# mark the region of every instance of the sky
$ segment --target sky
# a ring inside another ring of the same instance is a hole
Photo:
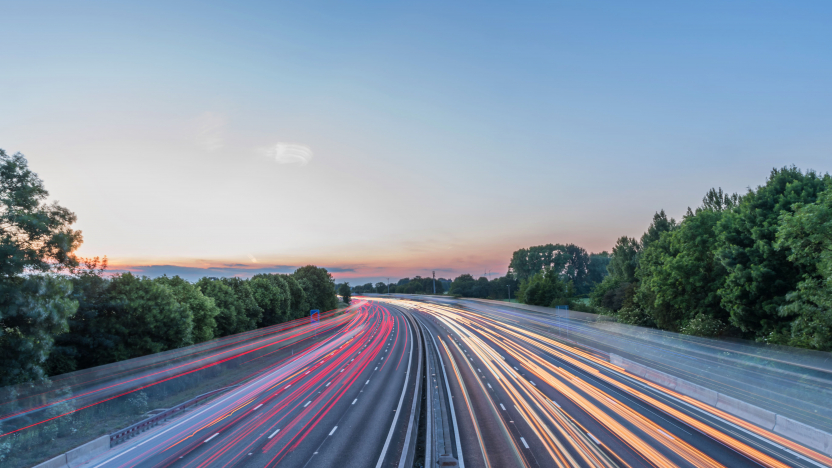
[[[108,256],[111,271],[130,271],[151,276],[179,274],[185,277],[250,275],[256,272],[290,272],[306,263],[327,267],[337,280],[355,283],[418,275],[505,274],[513,250],[548,243],[574,243],[592,252],[610,250],[619,236],[640,237],[660,208],[678,219],[713,187],[741,193],[764,183],[772,168],[791,165],[828,173],[832,165],[832,2],[755,1],[343,2],[1,2],[3,31],[0,46],[0,149],[24,153],[54,199],[75,212],[85,239],[80,256]]]

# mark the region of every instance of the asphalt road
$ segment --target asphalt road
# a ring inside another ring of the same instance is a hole
[[[242,386],[166,425],[161,426],[114,448],[92,460],[87,466],[106,467],[143,466],[164,467],[173,466],[182,467],[343,466],[352,467],[397,466],[402,449],[414,391],[418,356],[414,349],[414,329],[397,309],[370,302],[361,307],[351,322],[339,333],[323,340]]]
[[[419,301],[371,297],[356,302],[356,312],[336,327],[321,326],[325,333],[310,336],[308,325],[295,349],[279,348],[281,355],[240,386],[187,413],[115,447],[85,464],[91,467],[326,467],[436,467],[439,457],[450,466],[487,467],[814,467],[832,466],[831,459],[770,432],[629,373],[610,363],[606,353],[576,344],[564,336],[565,329],[579,330],[580,325],[517,309],[503,310],[500,306],[467,302],[462,305],[430,299]]]
[[[645,466],[649,467],[682,466],[794,466],[805,467],[828,466],[832,460],[795,444],[785,445],[768,431],[730,418],[706,405],[696,405],[661,387],[634,377],[602,358],[559,339],[560,330],[541,326],[541,317],[511,309],[511,315],[503,313],[496,307],[466,303],[464,307],[425,302],[391,300],[398,307],[411,310],[435,340],[444,360],[456,408],[465,464],[469,466]]]

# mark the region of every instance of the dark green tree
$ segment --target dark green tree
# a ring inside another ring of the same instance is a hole
[[[346,282],[339,285],[338,292],[342,297],[342,301],[349,304],[351,300],[351,293],[349,284],[350,283]]]
[[[726,213],[716,226],[719,237],[718,257],[728,272],[725,285],[719,291],[722,306],[730,313],[731,322],[749,335],[765,340],[771,333],[776,336],[785,333],[789,326],[790,318],[780,314],[780,308],[788,303],[786,296],[797,288],[798,283],[803,279],[803,267],[789,260],[790,249],[778,249],[775,245],[781,215],[794,212],[794,206],[813,204],[830,183],[829,175],[820,176],[811,170],[805,173],[793,167],[772,170],[766,184],[745,195],[737,208]]]
[[[733,208],[737,195],[725,196],[722,192],[711,189],[703,200],[703,206],[694,212],[689,209],[679,226],[667,221],[663,211],[654,217],[654,223],[642,239],[642,244],[648,245],[642,250],[639,262],[638,276],[640,283],[636,302],[651,316],[659,328],[702,335],[720,333],[729,322],[729,314],[722,306],[718,291],[724,284],[727,271],[715,256],[717,241],[716,226],[726,211]],[[698,317],[696,324],[708,325],[704,328],[687,326]]]
[[[800,281],[794,290],[786,295],[786,302],[778,310],[780,316],[791,321],[791,327],[770,338],[775,342],[825,351],[832,351],[832,188],[827,188],[814,203],[792,205],[793,212],[782,212],[775,248],[789,253],[789,258],[801,271]]]
[[[248,282],[249,288],[255,301],[262,311],[262,317],[257,327],[270,326],[284,322],[288,320],[291,313],[290,308],[290,294],[289,287],[279,275],[269,274],[259,274],[252,277]]]
[[[110,351],[111,362],[137,357],[193,344],[193,315],[191,310],[179,303],[173,291],[166,285],[146,277],[136,277],[129,272],[111,277],[107,289],[107,302],[103,317],[99,317],[99,322],[106,334],[115,337],[115,347]]]
[[[193,343],[199,343],[210,340],[215,337],[217,330],[217,324],[215,318],[220,312],[213,299],[202,294],[199,288],[178,276],[169,277],[163,276],[153,280],[166,286],[171,290],[179,304],[189,309],[193,317]]]
[[[10,156],[0,149],[0,387],[44,378],[43,366],[52,348],[54,336],[67,330],[67,321],[77,310],[77,302],[70,299],[71,285],[67,278],[48,274],[69,270],[78,264],[74,253],[82,241],[81,232],[70,228],[76,219],[74,213],[56,203],[46,204],[48,193],[39,177],[29,169],[25,157],[19,153]]]
[[[521,281],[518,293],[518,300],[526,304],[542,306],[547,306],[568,305],[570,298],[575,294],[569,282],[562,280],[560,275],[550,269],[545,271],[537,273],[531,278]]]
[[[334,310],[337,306],[337,299],[335,293],[334,280],[325,268],[318,267],[311,265],[307,265],[296,270],[292,275],[303,289],[310,309],[318,309],[322,311]],[[307,309],[303,314],[309,314]]]

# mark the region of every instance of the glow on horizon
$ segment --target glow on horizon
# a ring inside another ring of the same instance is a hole
[[[80,256],[108,255],[114,269],[167,265],[196,269],[236,265],[245,270],[316,264],[336,269],[335,278],[383,278],[446,271],[445,275],[504,273],[514,249],[548,243],[574,243],[592,252],[610,249],[619,236],[639,237],[660,208],[678,219],[713,186],[737,193],[763,183],[771,168],[789,165],[825,172],[830,171],[832,76],[832,5],[827,2],[699,2],[695,5],[605,1],[593,4],[426,2],[417,4],[313,5],[178,5],[131,2],[46,3],[4,5],[6,41],[0,43],[5,71],[0,76],[0,149],[23,152],[54,198],[76,213],[85,238]]]

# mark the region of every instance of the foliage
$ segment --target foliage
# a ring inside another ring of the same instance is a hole
[[[565,281],[561,279],[558,273],[550,269],[543,272],[539,272],[530,278],[521,281],[518,296],[519,301],[526,304],[544,306],[568,305],[570,300],[574,295],[574,290],[570,282]]]
[[[763,339],[772,334],[778,335],[786,332],[789,327],[790,318],[780,314],[781,307],[787,304],[787,295],[796,289],[803,276],[804,268],[789,259],[789,249],[778,249],[775,244],[777,232],[782,215],[794,212],[796,205],[813,204],[830,183],[830,177],[826,175],[822,177],[811,171],[803,173],[795,167],[772,170],[767,183],[744,196],[736,209],[727,211],[717,225],[716,231],[719,237],[717,256],[728,271],[725,284],[719,291],[722,306],[730,313],[731,323],[750,335]]]
[[[260,327],[273,325],[287,321],[290,314],[290,294],[289,287],[283,279],[279,275],[269,274],[259,274],[252,277],[248,282],[248,286],[257,305],[262,311],[262,316],[257,325]]]
[[[814,203],[804,204],[796,204],[792,207],[794,211],[781,213],[775,248],[789,252],[788,259],[801,269],[801,279],[795,290],[787,294],[785,304],[780,307],[778,311],[781,317],[791,319],[791,329],[784,331],[773,341],[791,345],[827,351],[832,350],[832,188],[827,188]]]
[[[338,292],[342,297],[342,301],[349,304],[351,300],[351,293],[349,284],[350,283],[346,282],[339,285]]]
[[[714,317],[704,313],[700,313],[681,327],[680,332],[683,334],[708,337],[716,337],[722,334],[726,327],[725,323]]]
[[[296,270],[292,275],[304,291],[307,302],[308,309],[317,309],[323,311],[331,310],[337,308],[337,299],[335,293],[334,281],[332,277],[325,268],[318,267],[311,265],[307,265]],[[306,309],[304,315],[308,313]]]
[[[71,269],[78,264],[74,253],[82,241],[81,232],[69,228],[76,218],[72,212],[56,203],[46,204],[48,193],[39,177],[30,170],[24,156],[19,153],[10,156],[0,149],[0,386],[44,378],[43,367],[53,345],[53,336],[67,329],[67,321],[77,310],[77,303],[69,298],[71,284],[67,279],[48,274]]]
[[[540,246],[534,246],[527,249],[520,249],[514,252],[509,267],[509,274],[521,281],[529,278],[545,270],[551,270],[565,279],[573,283],[578,294],[585,294],[589,292],[592,286],[589,274],[590,257],[584,249],[573,244],[547,244]]]
[[[729,314],[721,305],[721,299],[718,293],[725,282],[727,271],[714,255],[717,242],[716,225],[721,220],[726,209],[730,209],[732,205],[714,203],[716,191],[712,189],[703,200],[703,206],[694,212],[689,211],[678,226],[665,224],[669,229],[652,236],[640,256],[638,274],[640,283],[636,301],[655,322],[659,328],[678,331],[697,316],[710,317],[722,324],[728,321]]]
[[[163,276],[153,280],[168,287],[171,291],[176,299],[181,305],[189,310],[190,314],[185,311],[185,316],[190,315],[193,317],[193,331],[192,335],[194,343],[199,343],[210,340],[214,337],[217,326],[215,318],[220,312],[213,299],[202,294],[201,290],[187,281],[177,276],[171,277]]]

